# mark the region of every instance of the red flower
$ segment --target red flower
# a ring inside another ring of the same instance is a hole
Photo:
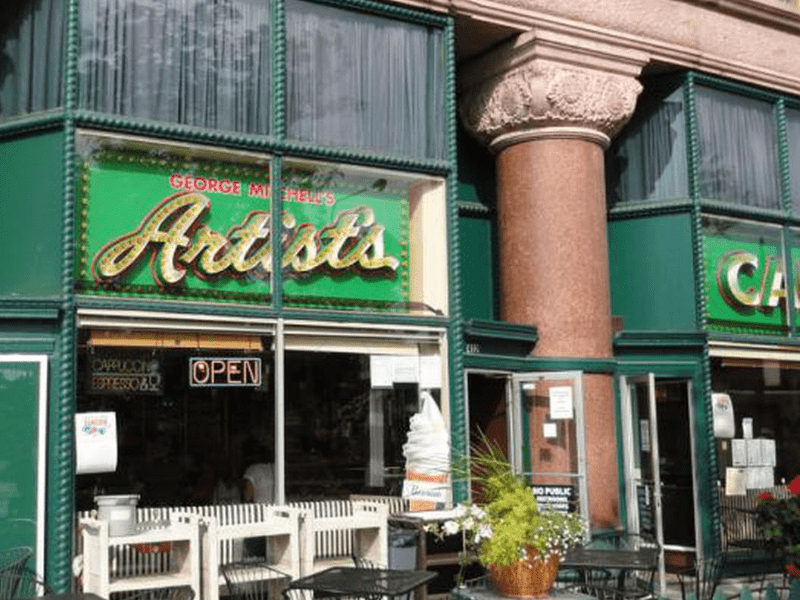
[[[772,501],[776,500],[772,493],[766,491],[759,494],[758,493],[757,500],[760,502],[764,502]]]

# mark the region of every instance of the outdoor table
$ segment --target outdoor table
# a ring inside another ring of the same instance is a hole
[[[457,587],[452,590],[450,596],[450,600],[501,600],[503,597],[486,584],[477,586],[465,587]],[[550,591],[549,598],[556,600],[598,600],[590,596],[577,592],[573,590],[554,588]]]
[[[386,597],[390,598],[407,594],[435,578],[437,574],[430,571],[348,567],[331,567],[323,571],[293,580],[288,584],[287,589],[309,590],[321,593],[326,596],[371,598]]]
[[[560,570],[570,569],[578,571],[582,576],[584,590],[604,590],[615,598],[638,598],[652,595],[655,573],[657,569],[659,553],[658,549],[653,547],[643,547],[638,549],[592,548],[579,548],[569,549],[558,566]],[[627,577],[632,570],[644,573],[645,577]],[[611,582],[616,578],[616,586]]]
[[[623,549],[578,548],[568,550],[559,564],[559,569],[575,569],[579,570],[588,569],[639,570],[648,571],[656,567],[658,559],[658,549],[651,547],[642,548],[637,550]]]

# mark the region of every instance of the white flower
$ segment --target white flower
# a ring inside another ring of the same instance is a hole
[[[491,539],[493,532],[491,526],[488,524],[484,524],[480,526],[476,535],[476,543],[478,543],[483,539]]]
[[[487,515],[486,511],[479,506],[473,505],[471,508],[471,516],[478,520],[483,520]]]
[[[458,522],[451,520],[447,520],[443,525],[443,530],[446,535],[452,535],[458,532],[460,528]]]

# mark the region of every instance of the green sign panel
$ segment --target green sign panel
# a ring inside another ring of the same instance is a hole
[[[270,300],[272,267],[270,175],[268,167],[242,163],[175,158],[113,149],[99,150],[83,164],[79,192],[82,203],[80,214],[79,289],[84,293],[163,296],[265,303]],[[281,261],[285,294],[299,304],[341,307],[392,307],[407,301],[408,198],[376,189],[353,192],[329,178],[322,181],[293,176],[290,171],[282,192]]]
[[[761,232],[749,232],[745,235],[715,234],[707,229],[703,238],[703,245],[705,268],[705,284],[709,330],[736,333],[770,335],[783,335],[787,334],[786,281],[784,263],[782,256],[780,230],[764,228]]]
[[[24,547],[31,548],[33,555],[27,565],[33,569],[43,567],[36,563],[36,555],[42,553],[44,493],[43,485],[44,451],[44,439],[40,438],[45,417],[40,412],[42,405],[42,378],[46,377],[44,358],[37,361],[26,358],[0,357],[0,552],[13,548]]]

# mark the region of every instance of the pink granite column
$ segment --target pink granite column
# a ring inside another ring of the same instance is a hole
[[[497,51],[496,61],[500,71],[465,90],[461,99],[462,116],[467,127],[496,153],[501,318],[509,322],[536,326],[540,337],[532,354],[542,357],[605,359],[613,357],[604,168],[604,151],[612,136],[631,114],[641,85],[632,77],[539,59],[527,41],[521,54],[519,44]],[[583,387],[588,486],[592,528],[606,528],[620,525],[613,379],[610,374],[584,374]],[[547,450],[548,470],[568,471],[567,456]]]

